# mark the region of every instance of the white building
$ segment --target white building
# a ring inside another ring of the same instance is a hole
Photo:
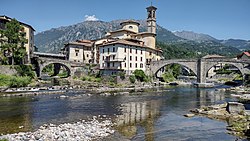
[[[145,71],[148,64],[152,61],[157,61],[162,59],[162,50],[158,49],[155,45],[156,41],[155,36],[156,38],[156,21],[155,12],[157,8],[151,6],[147,8],[148,15],[147,22],[148,27],[148,31],[146,32],[139,33],[139,23],[131,20],[127,21],[121,23],[122,28],[118,30],[106,33],[106,37],[113,40],[108,40],[103,42],[102,44],[98,45],[99,51],[99,59],[100,69],[104,75],[116,74],[119,72],[124,72],[129,76],[134,70],[139,69]]]
[[[87,63],[92,63],[93,61],[94,56],[93,55],[93,42],[89,40],[75,40],[77,41],[67,43],[61,51],[62,53],[66,55],[66,59],[70,61],[76,62]]]

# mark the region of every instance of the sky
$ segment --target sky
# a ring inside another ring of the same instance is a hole
[[[157,24],[171,31],[183,31],[181,30],[193,31],[197,33],[203,33],[208,34],[218,39],[231,39],[229,38],[250,40],[250,0],[150,0],[75,0],[0,0],[0,15],[5,15],[31,25],[35,28],[37,33],[57,27],[70,25],[82,22],[86,20],[93,20],[110,21],[120,19],[147,19],[146,7],[152,4],[157,7]]]

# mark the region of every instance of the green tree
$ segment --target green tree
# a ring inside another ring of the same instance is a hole
[[[0,29],[1,40],[0,49],[0,56],[3,64],[12,64],[10,65],[19,64],[23,64],[23,61],[26,55],[26,51],[25,46],[24,46],[27,41],[27,40],[25,37],[25,31],[24,33],[23,28],[20,24],[16,19],[12,19],[11,21],[6,23],[4,29]]]
[[[136,79],[142,82],[148,82],[149,80],[148,76],[145,74],[143,70],[140,70],[136,69],[133,73]]]

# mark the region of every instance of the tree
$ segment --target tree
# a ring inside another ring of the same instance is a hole
[[[10,65],[19,64],[23,64],[23,61],[26,55],[26,51],[25,46],[24,46],[27,41],[27,40],[25,37],[25,31],[24,33],[23,28],[20,24],[16,19],[12,19],[11,21],[6,23],[4,29],[0,29],[1,40],[0,49],[0,55],[2,62],[2,64],[12,64]]]

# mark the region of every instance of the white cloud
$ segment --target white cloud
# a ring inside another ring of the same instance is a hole
[[[99,19],[95,17],[97,16],[93,15],[85,15],[85,20],[83,21],[98,21]]]

